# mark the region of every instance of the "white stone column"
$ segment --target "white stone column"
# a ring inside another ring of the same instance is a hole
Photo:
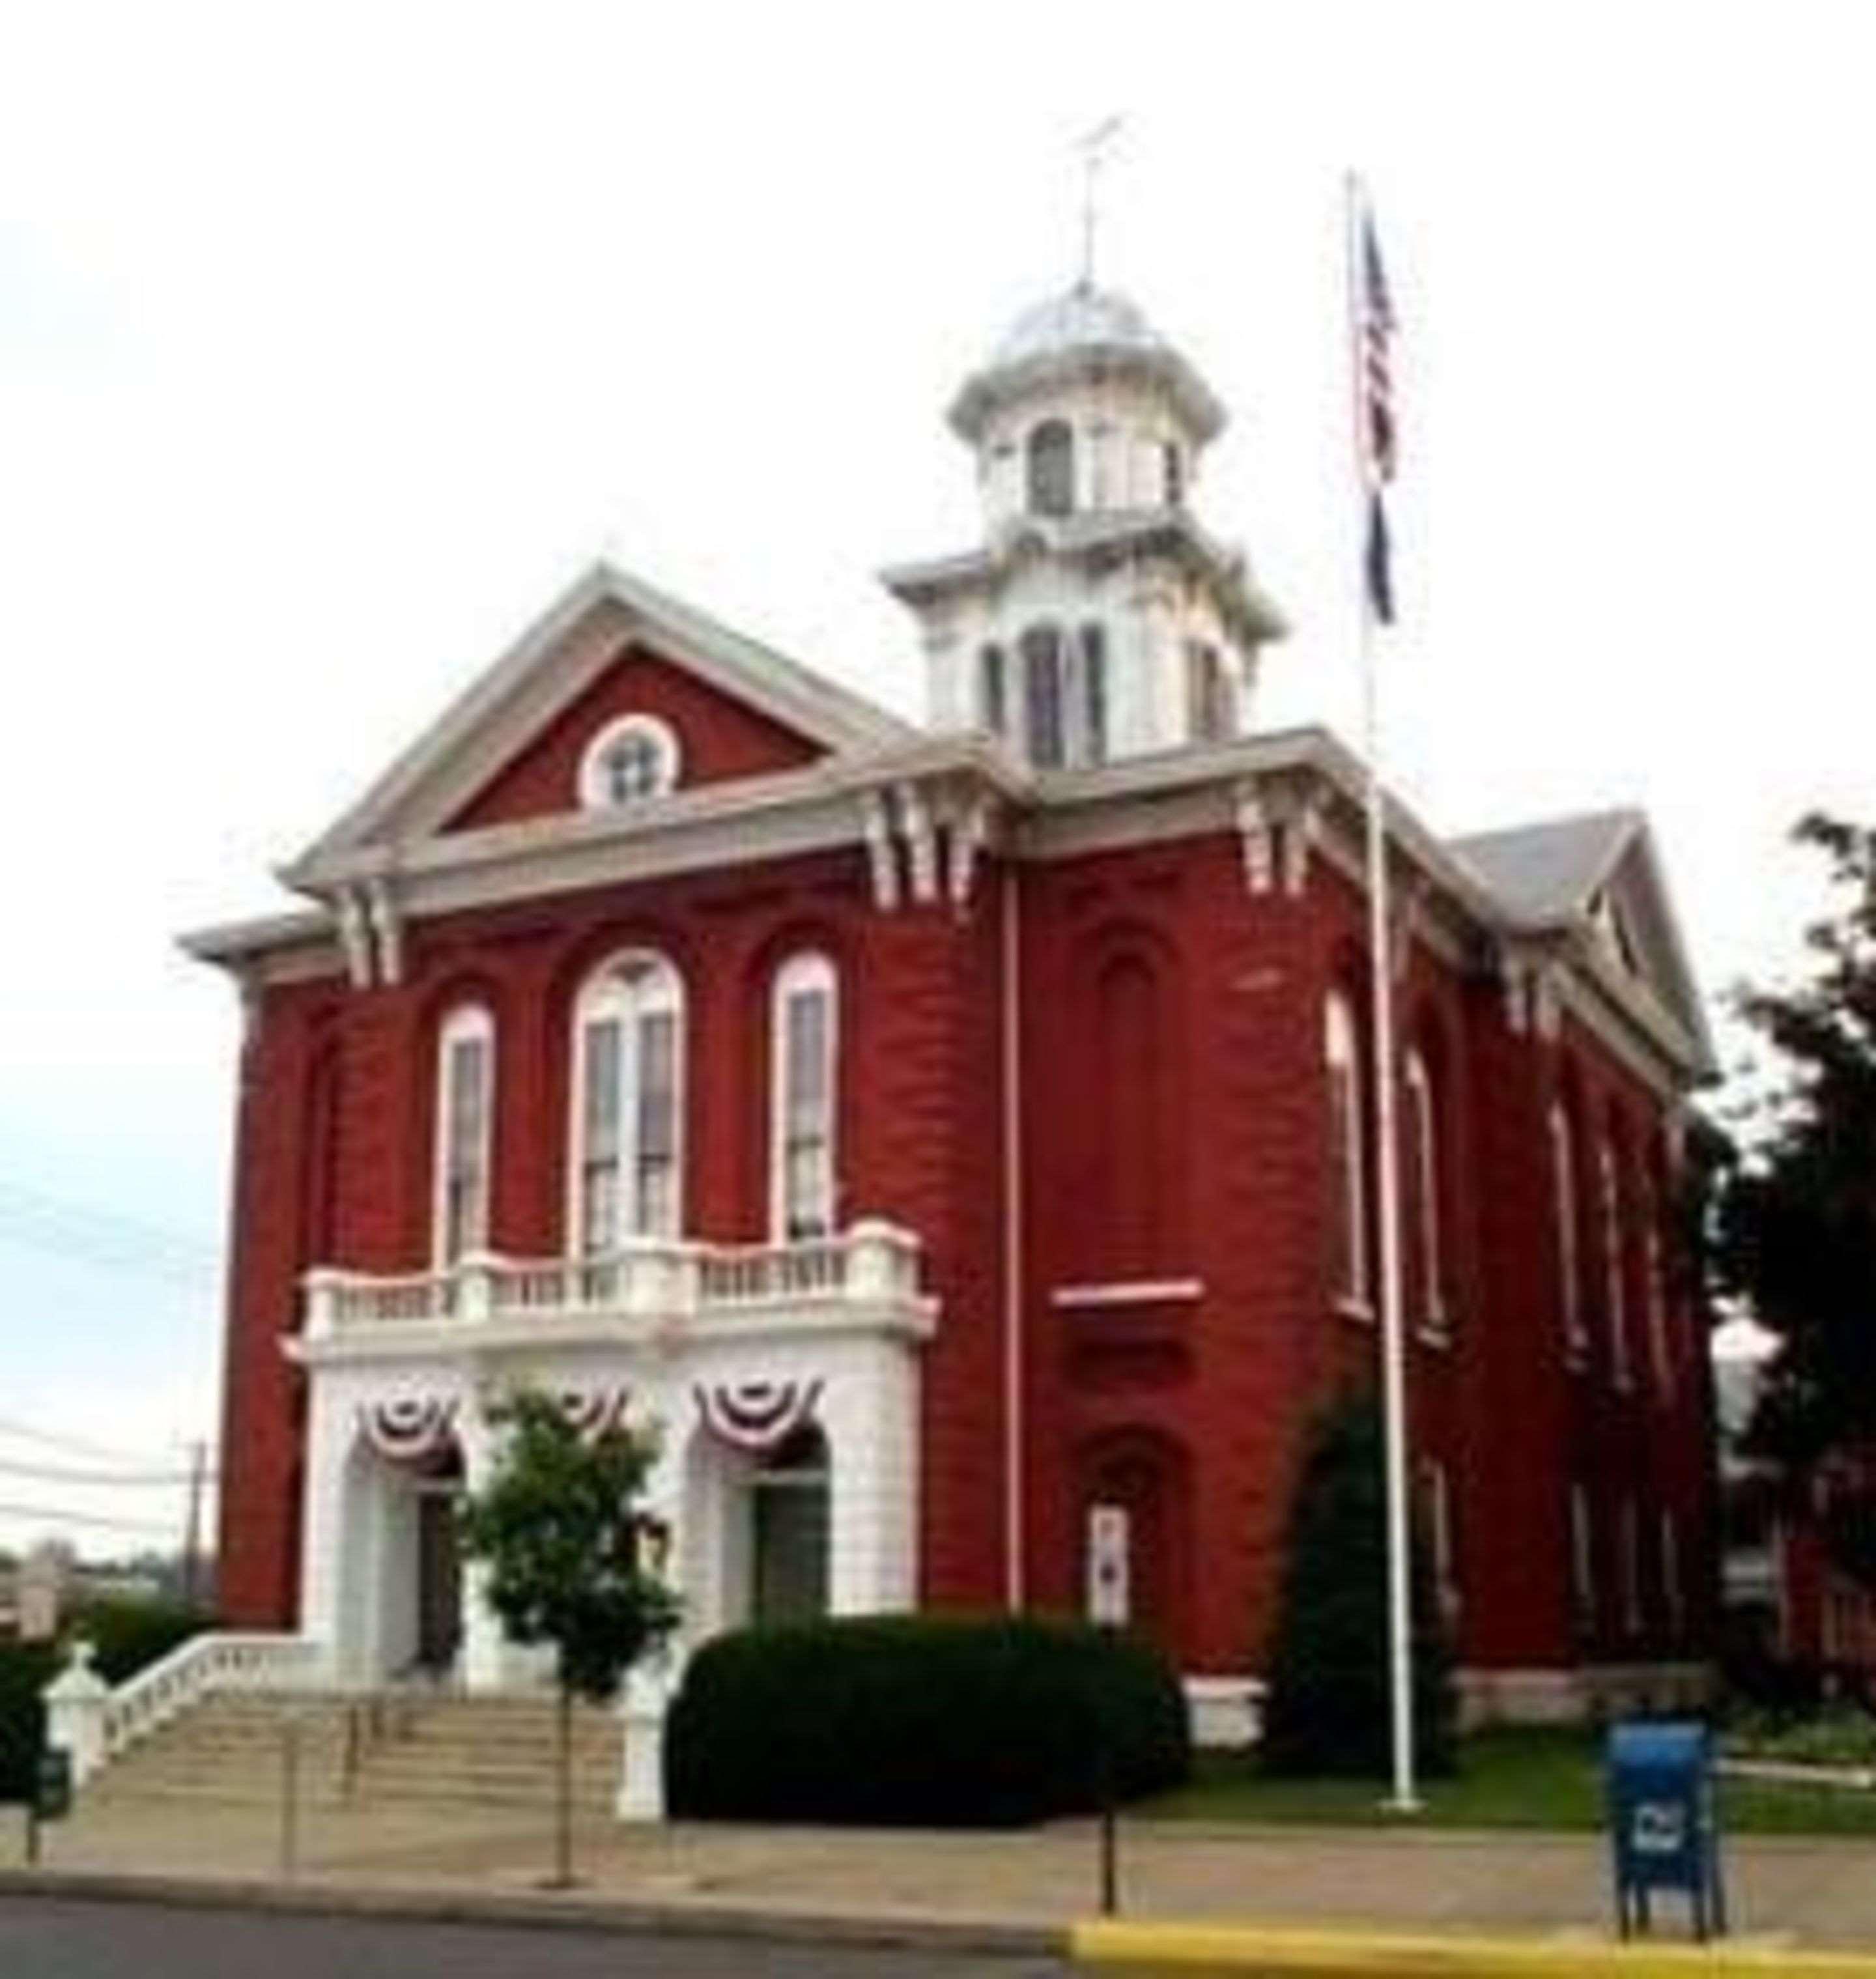
[[[830,1457],[829,1605],[834,1614],[903,1611],[913,1606],[917,1583],[917,1370],[912,1353],[898,1342],[870,1341],[855,1351],[828,1385],[820,1411]]]
[[[486,1599],[489,1568],[481,1561],[465,1561],[461,1574],[460,1669],[464,1687],[472,1692],[498,1692],[512,1686],[515,1679],[513,1646],[507,1642],[500,1619]],[[471,1394],[465,1396],[455,1427],[462,1461],[464,1487],[472,1493],[486,1487],[493,1469],[499,1431],[487,1420],[479,1398]]]
[[[353,1405],[326,1369],[316,1366],[310,1370],[306,1454],[303,1487],[301,1570],[298,1620],[300,1632],[325,1644],[333,1673],[340,1679],[370,1674],[354,1668],[360,1646],[344,1612],[344,1550],[361,1543],[361,1534],[346,1530],[347,1473],[356,1425]]]
[[[110,1689],[92,1666],[93,1646],[81,1637],[74,1643],[66,1667],[42,1693],[46,1713],[46,1742],[49,1748],[68,1754],[73,1786],[81,1786],[102,1765],[105,1757],[104,1714],[111,1696]]]

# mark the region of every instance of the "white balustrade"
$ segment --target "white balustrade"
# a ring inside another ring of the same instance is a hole
[[[307,1334],[315,1339],[383,1324],[451,1320],[470,1324],[519,1316],[608,1316],[661,1322],[810,1305],[916,1302],[920,1298],[918,1239],[880,1219],[865,1219],[843,1235],[767,1245],[721,1245],[645,1239],[605,1255],[574,1259],[515,1259],[476,1253],[445,1272],[384,1276],[321,1268],[306,1275]]]
[[[191,1638],[115,1689],[106,1686],[91,1666],[90,1645],[75,1643],[70,1664],[45,1691],[48,1744],[71,1753],[75,1779],[79,1784],[176,1714],[212,1692],[234,1690],[282,1690],[317,1686],[328,1673],[323,1646],[303,1636],[257,1633],[210,1632]]]

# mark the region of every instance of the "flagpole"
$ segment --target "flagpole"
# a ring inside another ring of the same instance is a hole
[[[1376,1096],[1380,1240],[1380,1294],[1385,1483],[1385,1516],[1393,1787],[1384,1808],[1401,1814],[1419,1811],[1415,1788],[1406,1449],[1404,1345],[1402,1308],[1392,989],[1379,691],[1374,651],[1375,607],[1365,569],[1360,590],[1359,648],[1364,709],[1369,940],[1373,993],[1372,1076]],[[1359,177],[1351,171],[1346,179],[1351,356],[1353,369],[1355,469],[1361,541],[1371,525],[1371,504],[1376,499],[1364,436],[1363,235],[1367,203]]]

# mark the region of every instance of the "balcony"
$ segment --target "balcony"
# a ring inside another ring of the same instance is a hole
[[[367,1357],[423,1346],[645,1342],[764,1331],[897,1332],[917,1339],[930,1336],[937,1303],[920,1291],[919,1239],[887,1222],[867,1218],[836,1237],[771,1245],[721,1245],[691,1241],[645,1240],[605,1256],[519,1259],[478,1252],[446,1271],[384,1276],[323,1267],[306,1273],[300,1357],[313,1361]]]

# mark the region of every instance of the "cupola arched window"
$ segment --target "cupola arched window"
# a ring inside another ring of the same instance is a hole
[[[1052,624],[1032,625],[1023,634],[1019,647],[1023,667],[1028,753],[1030,761],[1040,767],[1059,767],[1064,760],[1063,643],[1059,629]]]
[[[655,953],[635,950],[614,959],[589,979],[577,999],[575,1026],[572,1225],[575,1248],[584,1255],[604,1254],[635,1238],[674,1238],[681,1230],[680,1181],[682,1129],[683,992],[681,980],[669,961]]]
[[[433,1253],[438,1267],[446,1268],[488,1245],[495,1036],[490,1012],[479,1005],[464,1005],[450,1011],[439,1029],[434,1166]]]
[[[837,980],[833,963],[824,954],[806,953],[791,956],[777,972],[774,982],[771,1023],[773,1072],[771,1145],[771,1224],[777,1241],[790,1242],[827,1236],[834,1228],[835,1213],[835,1144],[837,1090]]]
[[[1228,740],[1232,728],[1230,685],[1216,646],[1196,640],[1187,645],[1187,661],[1189,734],[1195,741],[1206,742]]]
[[[1105,627],[1097,621],[1083,625],[1079,633],[1081,737],[1077,759],[1090,765],[1105,762],[1107,755],[1108,689]]]
[[[1183,457],[1177,443],[1168,441],[1162,443],[1162,469],[1165,502],[1168,507],[1178,507],[1183,501],[1185,491]]]
[[[1066,421],[1057,419],[1043,421],[1030,431],[1027,443],[1029,505],[1032,513],[1051,516],[1067,516],[1074,509],[1074,443],[1072,429]]]
[[[1007,734],[1007,708],[1005,655],[1002,646],[990,643],[980,650],[979,663],[979,711],[982,725],[990,732],[1000,736]]]
[[[1347,996],[1335,991],[1326,1002],[1324,1040],[1327,1106],[1331,1289],[1337,1301],[1366,1308],[1368,1301],[1362,1099],[1357,1029]]]

